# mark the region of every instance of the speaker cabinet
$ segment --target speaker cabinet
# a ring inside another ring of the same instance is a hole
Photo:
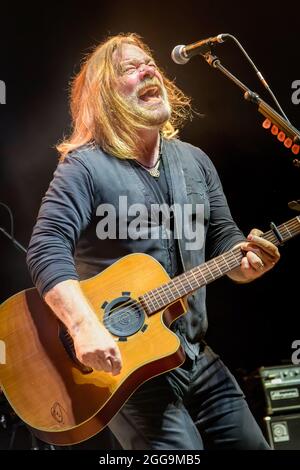
[[[288,415],[276,415],[264,417],[265,433],[268,441],[271,447],[276,450],[300,450],[300,414],[290,414]]]

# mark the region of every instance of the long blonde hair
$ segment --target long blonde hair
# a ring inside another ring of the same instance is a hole
[[[111,37],[99,45],[95,49],[85,60],[80,71],[72,81],[70,102],[73,127],[71,135],[57,146],[62,159],[70,152],[83,145],[94,142],[100,146],[106,153],[122,158],[136,158],[141,147],[138,131],[142,128],[147,127],[147,122],[138,122],[135,115],[121,98],[116,89],[117,72],[113,62],[113,53],[120,50],[123,43],[136,45],[152,58],[152,54],[149,48],[138,35],[130,33]],[[181,90],[160,71],[162,75],[164,85],[166,89],[171,109],[171,118],[162,125],[161,132],[166,139],[170,139],[176,135],[180,126],[191,114],[190,98],[185,95]]]

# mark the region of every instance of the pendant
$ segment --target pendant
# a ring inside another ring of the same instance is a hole
[[[150,169],[148,170],[151,176],[158,178],[160,176],[160,172],[158,168],[152,168],[154,169]]]
[[[135,161],[143,168],[153,177],[158,178],[160,175],[159,167],[160,165],[160,161],[159,159],[155,166],[151,168],[147,167],[138,161]]]

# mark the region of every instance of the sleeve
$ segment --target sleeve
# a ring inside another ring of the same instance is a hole
[[[75,248],[80,235],[90,221],[94,204],[94,193],[93,180],[90,172],[84,163],[74,155],[66,156],[64,161],[59,163],[47,192],[43,199],[29,245],[27,256],[27,263],[33,282],[42,296],[59,282],[71,279],[78,280],[78,275],[75,267],[74,256]]]
[[[217,172],[211,160],[204,153],[205,163],[206,182],[208,189],[210,208],[210,219],[207,233],[206,248],[208,257],[211,258],[220,255],[229,250],[238,243],[247,239],[233,220],[221,182]]]

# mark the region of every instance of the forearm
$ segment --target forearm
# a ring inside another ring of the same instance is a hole
[[[44,299],[47,304],[48,304],[55,314],[64,324],[68,329],[72,336],[85,326],[91,326],[96,324],[101,325],[94,311],[88,302],[81,289],[78,281],[74,280],[66,280],[57,284],[45,294]]]
[[[57,284],[45,294],[44,299],[56,315],[65,325],[68,329],[74,341],[75,353],[80,362],[96,370],[102,370],[106,372],[110,372],[114,375],[119,374],[122,366],[122,362],[119,349],[113,338],[105,327],[98,319],[93,309],[84,295],[81,289],[79,282],[75,280],[66,280]]]

